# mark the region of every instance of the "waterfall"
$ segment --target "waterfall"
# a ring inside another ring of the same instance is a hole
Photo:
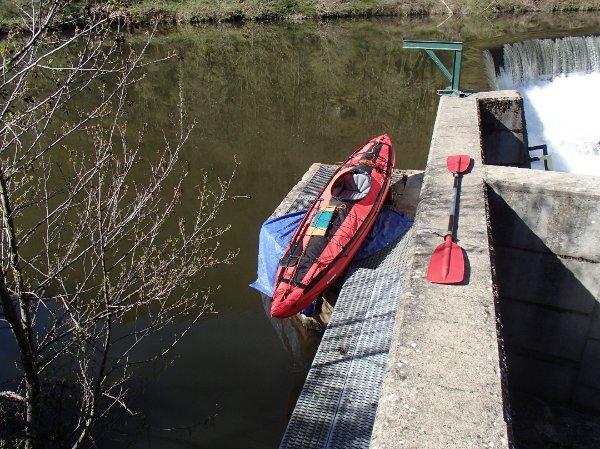
[[[562,75],[600,72],[600,36],[586,36],[582,37],[569,37],[553,39],[537,39],[503,45],[501,66],[497,69],[494,67],[491,81],[494,88],[503,89],[511,89],[526,82],[536,80],[547,80]],[[489,62],[493,60],[490,52],[486,50],[485,58],[488,75],[491,75],[492,69]]]
[[[600,130],[597,110],[600,103],[600,36],[587,36],[552,39],[538,39],[503,45],[502,53],[494,53],[495,59],[489,50],[484,52],[484,63],[492,89],[518,89],[523,97],[529,146],[546,144],[553,160],[554,170],[600,176]]]

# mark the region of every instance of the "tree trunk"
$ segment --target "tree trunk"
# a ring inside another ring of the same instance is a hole
[[[3,172],[0,177],[0,202],[2,210],[2,219],[6,242],[6,251],[9,257],[6,266],[0,268],[0,294],[4,315],[15,337],[19,351],[26,383],[26,406],[27,436],[26,449],[39,449],[43,447],[41,420],[41,391],[35,352],[33,344],[28,294],[24,290],[19,265],[19,248],[16,237],[15,229],[12,219],[12,210],[8,192],[6,179]],[[6,270],[11,270],[15,279],[15,295],[12,294],[6,283]]]
[[[11,328],[18,346],[22,365],[26,383],[26,418],[28,427],[27,432],[28,436],[26,446],[29,449],[38,449],[44,447],[41,429],[40,414],[41,416],[41,390],[36,361],[34,352],[22,322],[18,314],[16,304],[5,284],[2,276],[0,287],[0,295],[4,315]]]

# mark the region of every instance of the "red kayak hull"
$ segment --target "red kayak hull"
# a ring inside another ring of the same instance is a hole
[[[384,203],[390,188],[395,158],[389,135],[381,135],[371,140],[354,151],[346,161],[338,168],[310,207],[291,240],[280,262],[276,277],[271,307],[271,316],[281,318],[292,316],[305,308],[336,280],[340,278],[367,235]]]

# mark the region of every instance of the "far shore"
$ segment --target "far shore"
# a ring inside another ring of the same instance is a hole
[[[331,18],[350,18],[396,16],[401,17],[455,15],[487,15],[535,13],[545,12],[547,13],[583,11],[600,11],[600,0],[580,0],[574,1],[534,0],[280,0],[276,1],[262,0],[230,0],[226,1],[204,0],[182,0],[178,1],[158,0],[142,0],[133,3],[129,11],[129,17],[135,23],[147,23],[158,20],[163,23],[180,23],[227,22],[273,20],[296,21],[315,20]]]
[[[131,0],[122,13],[123,20],[130,25],[141,25],[158,22],[165,24],[206,23],[258,21],[288,21],[293,22],[339,18],[445,16],[489,16],[510,14],[600,11],[600,0],[569,0],[557,2],[556,0],[316,0],[139,0]],[[0,27],[5,30],[18,25],[18,12],[7,2],[0,6]],[[76,10],[71,14],[78,15]]]

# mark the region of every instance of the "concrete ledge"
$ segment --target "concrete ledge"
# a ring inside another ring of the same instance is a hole
[[[525,129],[525,121],[523,107],[523,100],[518,92],[513,90],[488,92],[478,96],[478,105],[480,124],[483,163],[490,165],[507,165],[525,168],[530,168],[527,137]]]
[[[391,349],[371,443],[372,448],[491,448],[508,447],[507,425],[504,419],[503,397],[488,239],[484,186],[485,168],[482,164],[477,95],[464,98],[441,97],[414,227],[413,256],[398,310],[393,344]],[[458,227],[458,242],[466,253],[468,271],[466,283],[460,285],[440,285],[427,283],[425,276],[431,253],[443,240],[447,225],[453,178],[446,168],[447,155],[468,154],[474,159],[473,171],[463,176]]]
[[[486,167],[491,236],[503,333],[506,344],[510,388],[523,390],[552,400],[600,411],[600,383],[598,375],[600,364],[600,186],[599,177],[552,172],[532,171],[505,167]]]
[[[522,228],[507,227],[513,221],[507,221],[506,226],[501,223],[497,224],[497,234],[499,238],[510,241],[517,247],[532,245],[527,238],[527,229],[532,229],[548,249],[554,254],[578,257],[594,261],[600,261],[600,177],[554,172],[535,171],[533,176],[531,171],[508,167],[495,167],[487,166],[485,176],[486,182],[522,220]]]

